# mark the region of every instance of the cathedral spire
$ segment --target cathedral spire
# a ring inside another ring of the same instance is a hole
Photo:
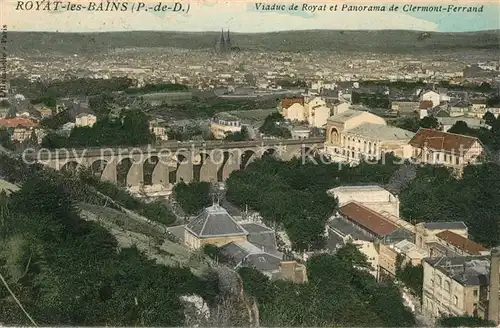
[[[230,32],[228,28],[226,41],[227,49],[230,50],[231,50],[232,45],[231,43]]]
[[[226,41],[224,35],[223,29],[222,28],[221,33],[219,45],[220,51],[221,53],[225,53],[226,51]]]

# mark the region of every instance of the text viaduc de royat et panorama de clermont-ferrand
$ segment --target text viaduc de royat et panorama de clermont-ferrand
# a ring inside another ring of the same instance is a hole
[[[264,12],[275,11],[294,11],[317,12],[390,12],[398,11],[403,12],[440,12],[445,13],[474,12],[484,12],[484,5],[457,5],[453,4],[433,5],[419,5],[399,3],[387,5],[360,5],[343,3],[329,4],[294,3],[290,4],[272,3],[264,3],[254,3],[255,10]],[[52,1],[40,0],[38,1],[16,1],[16,10],[21,11],[101,11],[105,12],[120,11],[168,11],[172,12],[187,13],[190,8],[190,3],[170,2],[156,2],[146,0],[142,2],[123,2],[109,1],[105,2],[65,1]]]

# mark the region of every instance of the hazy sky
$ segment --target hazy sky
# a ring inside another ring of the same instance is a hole
[[[3,5],[1,17],[3,24],[7,24],[8,30],[29,31],[48,31],[73,32],[138,30],[177,31],[217,31],[223,28],[238,32],[267,32],[287,30],[332,29],[399,29],[448,32],[456,32],[499,29],[500,6],[496,4],[485,5],[483,13],[414,13],[410,14],[401,12],[319,12],[315,13],[297,12],[256,12],[254,3],[242,2],[220,2],[216,4],[200,1],[190,3],[189,13],[185,14],[146,12],[90,12],[86,10],[78,12],[71,12],[66,10],[52,11],[16,11],[17,0],[0,0]],[[151,6],[159,2],[149,1],[146,6]],[[325,2],[329,8],[335,2]],[[74,3],[89,4],[80,0]],[[99,4],[102,0],[95,0]]]

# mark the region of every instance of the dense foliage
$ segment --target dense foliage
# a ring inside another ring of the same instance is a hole
[[[463,221],[468,225],[470,235],[475,241],[488,246],[495,246],[500,244],[500,219],[497,214],[498,210],[497,205],[500,201],[500,173],[500,165],[496,163],[489,163],[481,165],[469,166],[464,169],[463,179],[456,180],[446,168],[425,166],[418,169],[417,176],[399,196],[401,204],[401,215],[405,218],[410,218],[414,220],[427,222],[440,221]]]
[[[228,134],[225,138],[225,140],[230,141],[244,141],[249,139],[249,135],[248,128],[245,126],[244,125],[241,129],[241,131]]]
[[[160,84],[148,84],[143,87],[139,88],[130,88],[125,91],[126,93],[131,94],[140,94],[156,92],[185,92],[189,91],[189,89],[186,85],[178,84],[169,84],[162,83]]]
[[[28,80],[16,79],[11,82],[19,92],[31,99],[33,103],[43,103],[49,105],[54,105],[56,99],[73,96],[88,96],[117,91],[122,91],[128,89],[133,83],[132,79],[118,77],[109,79],[94,79],[90,78],[70,79],[61,81],[41,82],[32,83]]]
[[[405,117],[396,121],[394,125],[402,129],[409,130],[407,131],[417,132],[419,128],[437,128],[439,124],[436,118],[428,116],[424,117],[425,118],[420,119],[416,116],[412,117]]]
[[[405,286],[409,288],[413,295],[418,296],[421,300],[423,291],[423,267],[421,264],[415,266],[410,262],[403,264],[403,256],[400,254],[398,254],[396,260],[396,278],[402,282]]]
[[[457,317],[444,317],[439,320],[437,326],[440,327],[495,327],[496,325],[495,323],[478,317],[468,316],[461,316]]]
[[[117,250],[118,244],[114,237],[99,225],[80,219],[74,197],[75,185],[70,183],[61,175],[54,172],[37,172],[27,176],[20,190],[6,200],[4,193],[0,211],[1,233],[0,272],[17,298],[38,325],[76,325],[179,326],[184,324],[184,308],[179,298],[183,295],[198,294],[213,303],[217,292],[217,282],[211,277],[197,278],[186,268],[175,268],[159,265],[148,259],[135,248]],[[31,324],[5,287],[0,288],[0,317],[3,324]]]
[[[381,108],[388,109],[390,106],[390,101],[388,96],[384,94],[380,93],[368,93],[356,92],[352,92],[352,104],[362,104],[370,108]]]
[[[294,248],[303,250],[323,247],[324,243],[323,233],[326,221],[336,207],[336,201],[326,193],[328,189],[347,184],[364,184],[368,183],[385,184],[399,167],[390,155],[382,160],[387,164],[373,164],[365,163],[356,167],[348,167],[333,163],[309,162],[304,163],[299,159],[295,159],[289,162],[284,162],[266,158],[252,162],[244,171],[237,171],[232,173],[227,181],[227,199],[231,202],[242,207],[248,205],[251,209],[258,210],[268,225],[284,228],[293,244]]]
[[[154,137],[149,129],[148,116],[144,113],[140,111],[127,111],[121,119],[113,120],[106,118],[99,119],[92,127],[75,127],[68,138],[54,133],[47,135],[42,142],[42,147],[51,149],[56,148],[89,147],[114,146],[134,146],[147,145],[153,143]]]
[[[283,138],[290,138],[291,134],[290,130],[285,126],[285,120],[282,114],[276,112],[267,116],[263,124],[258,130],[265,135]]]
[[[466,135],[476,137],[486,146],[488,150],[492,151],[496,151],[500,150],[500,115],[496,120],[492,113],[488,113],[484,117],[485,123],[492,127],[489,129],[484,127],[478,128],[472,128],[467,125],[464,121],[458,121],[452,126],[448,132],[453,133]]]
[[[200,212],[206,207],[212,204],[211,191],[211,184],[208,182],[191,182],[187,184],[183,182],[181,182],[175,185],[173,192],[175,199],[180,205],[184,212],[190,215],[198,214]]]
[[[412,326],[416,323],[413,315],[404,305],[400,294],[396,286],[390,280],[386,283],[377,283],[374,277],[366,270],[369,266],[364,255],[354,245],[350,244],[339,250],[335,255],[319,255],[311,257],[307,262],[308,282],[303,284],[295,284],[285,281],[271,281],[265,276],[259,272],[249,268],[242,268],[238,271],[243,280],[245,290],[257,300],[259,306],[261,326],[355,326],[374,327],[378,326],[399,327]]]

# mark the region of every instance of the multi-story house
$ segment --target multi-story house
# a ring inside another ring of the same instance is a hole
[[[213,117],[210,124],[210,130],[212,134],[215,139],[223,139],[230,134],[240,132],[242,128],[242,124],[241,120],[231,115],[224,113],[220,113]]]
[[[442,165],[454,169],[457,173],[461,173],[466,165],[474,164],[481,160],[481,157],[484,153],[484,147],[478,138],[474,137],[445,132],[424,128],[420,128],[409,142],[412,148],[412,158],[417,161],[424,164],[431,164]]]
[[[447,315],[456,316],[480,316],[480,303],[487,301],[488,296],[490,269],[490,262],[488,256],[460,256],[458,257],[438,257],[428,258],[423,260],[423,269],[424,273],[423,286],[422,308],[424,316],[434,320]],[[498,298],[498,288],[496,293]],[[498,274],[498,267],[496,274]]]

